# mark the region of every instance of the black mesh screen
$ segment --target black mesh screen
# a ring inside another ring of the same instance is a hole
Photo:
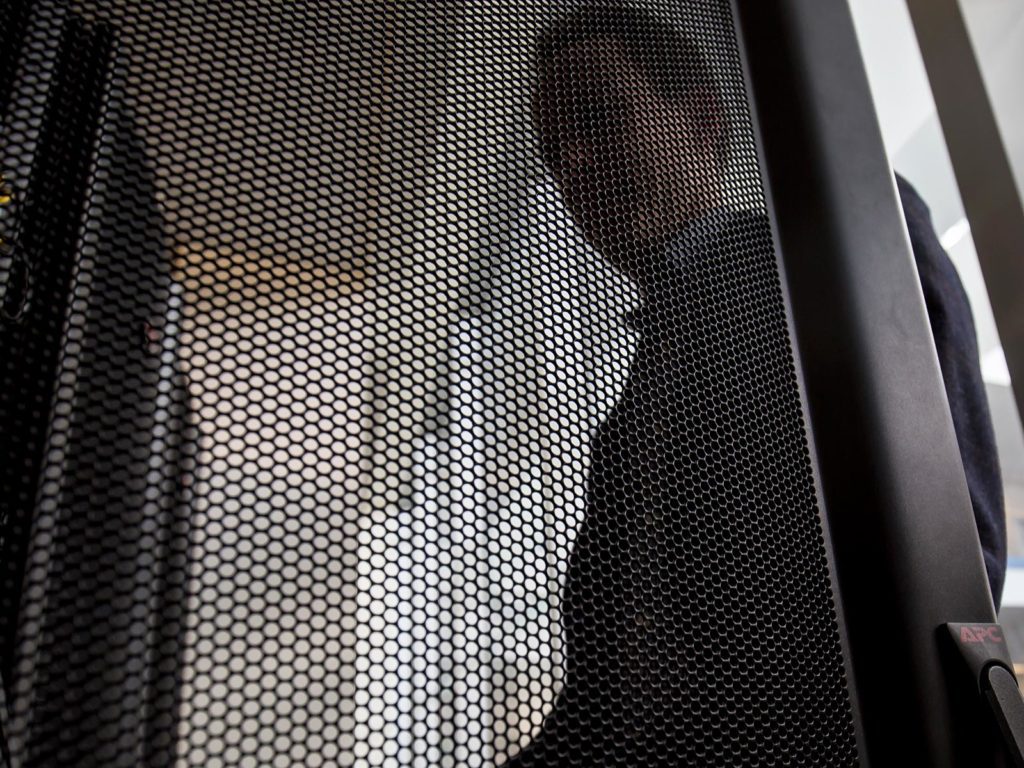
[[[0,269],[2,647],[5,743],[16,766],[853,766],[857,757],[837,619],[782,294],[728,0],[654,0],[631,3],[506,2],[7,1],[4,61]]]

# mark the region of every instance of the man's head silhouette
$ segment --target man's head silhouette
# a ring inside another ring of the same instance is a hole
[[[591,244],[626,273],[637,276],[631,253],[655,247],[679,232],[687,222],[718,206],[726,133],[722,102],[699,50],[678,28],[648,13],[621,5],[604,2],[585,6],[555,22],[540,39],[537,49],[537,75],[531,107],[544,161],[560,189],[573,218]]]

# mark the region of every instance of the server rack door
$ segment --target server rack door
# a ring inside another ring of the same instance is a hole
[[[224,765],[515,766],[570,765],[865,765],[854,687],[790,317],[734,9],[728,0],[287,3],[118,0],[38,0],[5,4],[21,31],[3,60],[3,257],[0,261],[4,574],[2,669],[10,760],[18,766]]]

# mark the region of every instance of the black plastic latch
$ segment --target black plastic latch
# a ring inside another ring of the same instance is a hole
[[[997,624],[961,624],[951,623],[946,626],[961,656],[966,663],[979,690],[991,709],[1013,763],[1018,768],[1024,768],[1024,700],[1016,680],[1002,628]]]
[[[1018,768],[1024,768],[1024,701],[1013,674],[999,664],[993,664],[988,668],[985,695],[994,714],[1010,755]]]

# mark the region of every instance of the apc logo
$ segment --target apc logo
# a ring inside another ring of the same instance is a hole
[[[1004,642],[1000,626],[988,625],[990,626],[981,625],[983,626],[962,626],[960,629],[960,642],[977,644],[990,642],[1000,644]]]

